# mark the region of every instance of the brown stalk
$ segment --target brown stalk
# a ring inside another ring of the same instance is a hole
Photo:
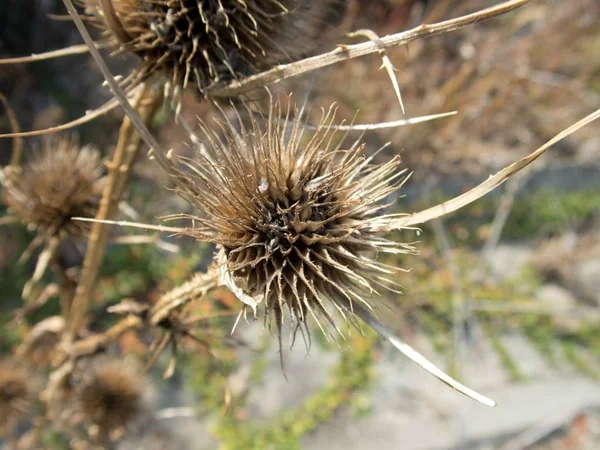
[[[107,164],[109,172],[109,180],[103,192],[96,218],[101,219],[113,218],[127,183],[133,162],[141,146],[142,141],[140,135],[136,133],[131,120],[126,116],[119,132],[119,137],[112,161]],[[110,227],[102,223],[94,223],[90,234],[89,243],[84,262],[80,282],[76,289],[70,311],[63,311],[66,317],[70,317],[67,336],[72,338],[79,328],[87,312],[100,265],[104,255]],[[151,119],[162,99],[160,92],[144,84],[134,100],[134,105],[145,124]]]
[[[474,13],[430,25],[424,24],[410,30],[360,44],[352,45],[342,45],[330,52],[289,64],[281,65],[262,73],[238,81],[234,81],[226,85],[217,84],[207,89],[207,97],[232,97],[241,95],[255,89],[295,76],[344,61],[382,51],[387,48],[399,46],[420,39],[457,30],[466,26],[484,21],[509,12],[530,2],[532,0],[511,0],[492,7],[481,10]]]
[[[143,320],[137,316],[129,315],[118,322],[102,334],[92,336],[76,342],[70,347],[68,353],[71,358],[80,358],[80,357],[92,355],[105,348],[111,343],[115,341],[128,331],[141,328],[143,325]]]
[[[72,121],[60,125],[39,130],[35,130],[24,132],[13,132],[5,134],[0,134],[0,138],[19,137],[27,137],[48,134],[66,130],[87,123],[117,107],[119,103],[114,98],[97,108],[87,112],[82,116]]]
[[[38,54],[33,54],[28,56],[0,59],[0,65],[4,65],[22,63],[28,63],[46,60],[64,56],[88,53],[89,50],[86,44],[80,44],[61,49]],[[96,43],[96,48],[106,48],[110,45],[106,43]]]
[[[519,160],[492,176],[469,191],[452,199],[422,211],[391,221],[389,225],[389,229],[398,229],[425,223],[437,218],[442,217],[463,207],[477,200],[490,192],[533,162],[552,146],[576,131],[594,121],[600,118],[600,108],[563,131],[547,142],[529,155]]]

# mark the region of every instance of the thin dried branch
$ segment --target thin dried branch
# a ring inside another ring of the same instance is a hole
[[[5,138],[26,137],[35,136],[53,133],[70,129],[89,122],[112,110],[118,106],[118,101],[113,98],[103,105],[93,110],[87,111],[85,115],[70,122],[56,126],[43,129],[24,132],[14,132],[6,134],[0,134],[0,138]]]
[[[141,235],[136,235],[120,236],[115,238],[111,240],[111,243],[119,244],[128,245],[151,244],[164,251],[171,253],[177,253],[180,251],[180,247],[178,245],[167,242],[160,239],[158,234],[149,236]]]
[[[78,341],[66,347],[68,355],[71,359],[74,359],[94,354],[106,348],[111,343],[115,341],[121,336],[128,331],[141,328],[144,324],[143,320],[139,317],[134,315],[129,315],[122,319],[102,334],[94,335]]]
[[[85,44],[80,44],[60,49],[38,54],[33,54],[28,56],[0,59],[0,65],[4,65],[36,62],[66,56],[88,53],[90,48]],[[108,47],[109,43],[95,43],[96,48],[102,49]]]
[[[364,322],[385,338],[397,349],[406,356],[438,379],[459,392],[487,406],[493,407],[496,406],[496,402],[474,391],[455,380],[438,368],[419,353],[395,335],[361,307],[355,304],[354,309],[357,316],[361,318]]]
[[[207,97],[232,97],[241,95],[258,88],[327,66],[351,59],[382,51],[387,48],[403,45],[416,40],[457,30],[466,26],[484,21],[509,12],[530,2],[532,0],[511,0],[477,12],[457,18],[429,25],[423,24],[413,29],[381,38],[370,42],[353,45],[343,45],[327,53],[292,63],[278,66],[270,70],[238,81],[234,81],[226,85],[216,84],[207,89]]]
[[[458,111],[450,111],[450,112],[421,116],[405,119],[400,119],[395,121],[366,124],[330,125],[331,130],[348,131],[369,131],[394,128],[422,123],[438,119],[456,115]],[[310,130],[317,130],[318,126],[310,124],[306,124],[303,128]]]
[[[127,183],[133,162],[141,146],[141,139],[132,126],[131,120],[126,117],[123,122],[119,135],[119,140],[112,161],[108,163],[109,177],[100,202],[97,218],[102,219],[111,218],[116,212]],[[84,262],[80,282],[76,289],[70,313],[69,330],[71,337],[78,330],[87,311],[99,268],[104,255],[110,228],[102,223],[94,223],[90,234],[89,243]],[[135,108],[139,110],[142,120],[147,123],[153,116],[162,98],[159,92],[144,84],[134,100]]]
[[[82,217],[73,217],[72,220],[79,221],[97,223],[127,227],[142,229],[146,230],[164,232],[178,234],[182,234],[191,231],[191,229],[186,227],[173,227],[157,225],[145,224],[136,222],[126,221],[121,221],[98,219],[94,219]]]
[[[6,111],[10,126],[13,133],[20,133],[20,127],[18,121],[14,112],[9,103],[7,98],[0,92],[0,101],[3,105]],[[10,166],[17,167],[20,163],[21,158],[22,154],[23,140],[19,137],[15,137],[13,141],[12,155],[11,157]]]
[[[548,149],[555,144],[581,128],[600,118],[600,108],[563,131],[529,155],[514,163],[499,172],[469,191],[448,201],[419,212],[390,221],[389,226],[390,229],[398,229],[425,223],[437,218],[442,217],[455,211],[479,199],[503,183],[512,176],[529,165],[543,154]]]
[[[60,237],[54,236],[49,239],[45,248],[41,253],[38,258],[34,272],[30,280],[25,283],[22,294],[22,298],[27,301],[31,300],[32,296],[37,293],[36,290],[40,281],[44,275],[53,258],[56,256],[60,243]]]

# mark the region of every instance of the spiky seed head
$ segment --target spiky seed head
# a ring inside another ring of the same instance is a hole
[[[405,178],[398,168],[400,162],[397,156],[382,164],[374,164],[372,158],[363,156],[363,145],[357,141],[348,147],[333,144],[339,138],[331,128],[334,113],[325,114],[316,132],[306,132],[288,109],[286,119],[280,119],[279,107],[274,110],[266,121],[252,119],[238,132],[230,121],[220,122],[223,138],[206,125],[201,124],[203,145],[197,162],[185,161],[191,171],[179,174],[186,187],[179,192],[197,210],[197,215],[174,215],[166,219],[188,218],[194,225],[181,232],[201,240],[215,242],[220,248],[217,259],[222,272],[221,279],[247,306],[255,308],[262,303],[268,317],[274,318],[280,332],[285,316],[290,316],[293,330],[309,316],[335,326],[332,311],[337,311],[344,317],[353,318],[352,309],[358,305],[368,310],[379,286],[392,289],[395,283],[391,279],[400,270],[377,261],[378,253],[414,253],[411,245],[387,239],[389,216],[382,216],[386,200],[398,190]]]
[[[142,63],[129,80],[134,83],[145,78],[158,71],[166,72],[173,87],[186,87],[189,82],[194,83],[202,94],[212,83],[249,75],[281,63],[290,62],[315,51],[316,47],[321,44],[324,31],[332,27],[342,14],[345,0],[252,0],[82,0],[86,12],[121,50],[135,53],[142,59]]]
[[[79,236],[89,230],[89,223],[72,221],[72,217],[79,216],[93,218],[98,210],[101,193],[106,182],[99,152],[91,146],[79,147],[76,139],[65,137],[52,137],[46,140],[26,165],[9,173],[5,181],[4,200],[10,211],[14,214],[26,225],[46,236],[65,235]]]
[[[29,408],[32,395],[32,390],[29,382],[30,376],[25,369],[19,367],[10,361],[2,360],[0,363],[0,434],[8,432],[26,415]]]
[[[110,434],[121,430],[135,419],[142,409],[143,384],[131,365],[115,360],[102,360],[93,364],[83,373],[81,382],[74,388],[79,410],[86,421],[96,426],[104,434]]]

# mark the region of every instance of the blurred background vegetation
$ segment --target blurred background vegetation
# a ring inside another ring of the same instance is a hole
[[[167,362],[160,360],[155,370],[158,413],[177,406],[184,413],[162,420],[171,440],[184,448],[262,449],[404,448],[409,449],[505,449],[598,448],[600,415],[600,332],[600,132],[595,124],[560,143],[528,170],[473,206],[422,229],[419,255],[394,262],[412,270],[401,279],[405,292],[396,299],[402,313],[392,321],[396,331],[458,378],[497,395],[501,405],[493,412],[465,408],[443,385],[420,380],[427,375],[412,370],[373,335],[355,336],[337,346],[318,338],[309,357],[300,343],[287,357],[287,382],[280,372],[276,346],[268,334],[258,339],[261,323],[240,326],[238,344],[218,349],[218,360],[189,350],[170,381],[159,380]],[[444,36],[418,41],[389,52],[397,73],[408,117],[457,110],[458,115],[429,123],[365,134],[365,140],[372,151],[389,141],[393,143],[380,158],[399,153],[413,174],[396,205],[399,212],[415,211],[461,193],[532,150],[600,105],[600,3],[594,0],[539,0],[509,15]],[[28,65],[0,66],[0,92],[6,93],[24,129],[44,128],[71,120],[111,98],[89,56],[81,55]],[[106,307],[128,297],[148,301],[185,280],[191,272],[207,267],[213,248],[170,238],[183,249],[174,256],[152,246],[110,246],[96,292],[95,321],[110,323]],[[402,118],[377,54],[333,66],[289,85],[301,99],[308,91],[313,114],[336,101],[339,117],[369,123]],[[24,55],[81,43],[71,22],[50,20],[47,14],[65,14],[60,0],[29,1],[0,1],[0,57]],[[352,0],[341,30],[372,28],[379,36],[456,16],[496,3],[488,0]],[[0,350],[7,355],[32,322],[60,311],[55,298],[18,326],[12,316],[33,266],[15,263],[33,236],[18,225],[0,228]],[[140,156],[125,199],[145,223],[157,223],[156,217],[189,207],[165,188],[168,178]],[[94,142],[108,154],[115,142],[122,113],[116,110],[77,130],[83,142]],[[185,151],[186,134],[164,110],[156,116],[153,130],[166,147]],[[212,112],[192,94],[183,99],[183,113],[191,122]],[[210,308],[230,307],[237,301],[229,292],[215,291]],[[232,322],[223,318],[211,339],[226,341]],[[0,139],[0,164],[8,162],[11,142]],[[125,334],[120,345],[126,351],[136,352],[135,337]],[[112,61],[115,72],[131,63],[123,57]],[[50,435],[45,438],[49,449],[65,445]],[[0,131],[10,130],[6,115],[0,115]],[[458,409],[462,425],[447,425]],[[547,423],[551,410],[558,418]],[[445,440],[430,436],[443,432]]]

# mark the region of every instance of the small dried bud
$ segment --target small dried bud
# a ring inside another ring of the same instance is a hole
[[[401,270],[377,261],[377,253],[415,253],[411,245],[387,240],[389,216],[381,215],[386,206],[385,200],[402,186],[405,171],[397,170],[400,163],[398,156],[379,166],[363,155],[363,146],[358,141],[346,149],[334,146],[335,132],[331,130],[332,115],[323,118],[318,130],[309,138],[297,120],[281,120],[277,107],[265,128],[252,118],[249,129],[244,126],[239,133],[230,122],[220,124],[225,137],[224,141],[207,126],[202,125],[204,148],[200,156],[201,162],[186,162],[193,174],[181,173],[182,181],[189,186],[179,193],[198,210],[198,216],[180,215],[168,217],[192,219],[194,225],[181,232],[203,241],[215,242],[220,248],[217,260],[221,269],[221,280],[248,306],[254,309],[262,303],[268,316],[274,318],[280,332],[287,310],[294,329],[312,315],[320,325],[320,317],[340,331],[333,320],[332,309],[347,319],[357,305],[368,310],[379,286],[390,289],[398,284],[388,278]]]
[[[313,52],[320,43],[320,37],[342,14],[345,0],[321,0],[317,2],[305,0],[82,0],[87,13],[121,50],[128,50],[142,58],[142,64],[130,81],[135,83],[158,71],[165,71],[173,86],[185,88],[190,81],[196,84],[202,94],[207,87],[216,82],[249,75],[281,63],[290,62]]]
[[[143,383],[130,366],[122,361],[112,360],[103,360],[94,362],[82,375],[82,380],[75,386],[75,394],[78,405],[78,409],[86,421],[98,428],[103,435],[107,435],[120,432],[139,415],[142,409]]]
[[[49,236],[62,235],[79,236],[89,229],[89,223],[70,221],[74,216],[94,217],[98,209],[100,196],[106,180],[98,151],[90,146],[78,147],[76,140],[63,137],[52,137],[46,140],[26,166],[10,171],[5,182],[4,200],[10,211],[29,227],[37,229],[39,233]]]
[[[18,367],[11,362],[5,360],[0,362],[0,434],[8,432],[22,419],[25,417],[29,408],[32,395],[31,387],[28,381],[30,377],[26,370]]]

